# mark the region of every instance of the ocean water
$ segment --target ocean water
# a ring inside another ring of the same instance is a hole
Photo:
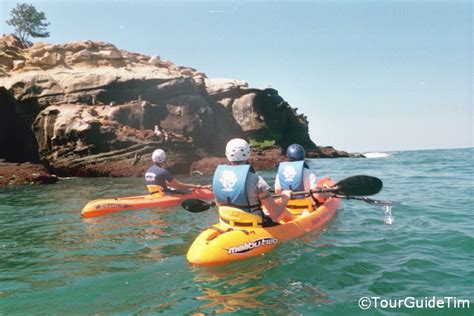
[[[361,201],[343,200],[337,214],[322,231],[312,232],[299,239],[291,241],[264,255],[250,260],[212,269],[191,267],[184,258],[188,247],[198,234],[218,219],[215,211],[193,214],[179,208],[135,210],[92,219],[82,219],[79,212],[87,202],[96,198],[134,195],[144,193],[141,179],[65,179],[52,186],[34,186],[0,191],[0,315],[16,314],[67,315],[75,314],[124,315],[166,314],[171,315],[196,315],[234,312],[244,315],[354,315],[361,314],[474,315],[474,178],[473,149],[397,152],[368,159],[322,159],[310,161],[310,166],[319,177],[329,175],[337,181],[352,175],[365,174],[382,178],[384,189],[372,198],[399,201],[391,210],[394,220],[391,225],[384,224],[384,209]],[[424,302],[434,297],[445,300],[445,307],[434,309],[390,308],[380,303],[412,297]],[[358,306],[361,297],[379,297],[378,308],[371,299],[372,306],[365,311]],[[470,308],[453,308],[460,299],[470,300]],[[180,177],[183,181],[208,182],[209,178]],[[261,173],[271,182],[274,177],[274,170]]]

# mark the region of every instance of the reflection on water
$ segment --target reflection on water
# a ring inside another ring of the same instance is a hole
[[[171,245],[163,244],[163,242],[169,241],[171,242],[176,239],[164,230],[171,225],[168,222],[160,218],[152,218],[135,215],[130,213],[122,216],[90,218],[83,219],[85,226],[85,233],[83,237],[85,243],[95,244],[98,243],[104,247],[106,242],[110,242],[110,246],[115,248],[118,246],[117,242],[132,242],[141,246],[141,247],[134,256],[158,262],[169,256],[173,256],[173,250],[169,250]],[[153,243],[155,241],[160,243]]]
[[[260,264],[261,269],[255,270],[248,268],[239,270],[235,268],[233,269],[225,269],[225,267],[218,267],[203,269],[200,274],[199,272],[194,280],[197,282],[221,282],[225,281],[226,284],[231,285],[235,285],[244,284],[250,281],[257,281],[262,278],[261,274],[267,270],[275,266],[275,264],[266,266]],[[256,266],[255,264],[252,266]]]
[[[127,216],[110,218],[110,217],[87,218],[83,219],[85,226],[85,234],[83,237],[83,242],[88,243],[92,243],[105,238],[113,240],[129,237],[148,240],[152,240],[161,238],[167,234],[160,228],[170,225],[163,220],[158,218],[145,218],[128,214]]]
[[[265,306],[268,306],[268,302],[264,302],[261,296],[268,291],[269,286],[261,284],[262,279],[266,273],[278,265],[278,261],[268,261],[258,258],[254,260],[239,262],[227,266],[203,268],[194,268],[195,276],[194,280],[199,286],[203,294],[194,298],[199,301],[210,301],[198,307],[198,310],[206,310],[210,309],[215,313],[234,312],[242,308],[259,309]],[[259,283],[262,285],[254,285]]]
[[[198,301],[205,300],[212,302],[200,306],[203,309],[212,307],[216,309],[212,310],[217,313],[234,312],[239,310],[239,308],[258,308],[265,305],[257,299],[259,296],[266,292],[267,288],[262,285],[259,286],[254,286],[227,294],[223,294],[217,290],[209,288],[204,288],[204,296],[195,297]]]
[[[328,294],[319,288],[319,280],[324,277],[316,267],[308,263],[302,271],[300,261],[307,262],[307,257],[313,258],[315,252],[319,252],[318,248],[322,248],[326,246],[318,242],[319,233],[307,234],[300,240],[291,241],[264,255],[248,260],[237,262],[224,266],[201,268],[197,267],[191,268],[194,275],[194,283],[198,285],[201,295],[194,297],[198,302],[207,301],[203,304],[196,311],[207,313],[222,313],[254,310],[264,314],[290,314],[304,306],[322,306],[332,302]]]
[[[220,313],[237,312],[243,310],[253,310],[260,312],[272,314],[291,314],[295,308],[303,306],[321,306],[332,302],[328,295],[303,277],[291,277],[291,265],[283,259],[273,258],[269,259],[257,258],[223,267],[203,268],[193,268],[195,273],[194,282],[198,284],[202,294],[194,298],[198,301],[206,301],[196,311],[208,313]],[[286,277],[278,272],[282,268],[287,271]],[[307,274],[313,274],[312,267],[308,267]]]
[[[290,281],[283,286],[279,285],[274,285],[271,290],[277,293],[282,293],[282,296],[284,296],[286,301],[285,305],[316,305],[327,304],[332,302],[328,295],[315,286],[310,283],[302,281]]]

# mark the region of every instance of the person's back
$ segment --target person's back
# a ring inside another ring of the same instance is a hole
[[[261,217],[265,226],[275,225],[272,220],[276,222],[284,215],[291,219],[291,214],[285,214],[286,209],[285,206],[288,197],[284,198],[282,205],[276,204],[271,197],[269,192],[270,188],[263,178],[257,175],[251,166],[247,162],[250,152],[249,144],[244,140],[240,139],[233,139],[227,144],[226,151],[226,155],[231,165],[219,165],[214,175],[213,182],[213,189],[217,202],[219,206],[230,206]],[[270,216],[266,216],[262,210],[262,203],[266,208]]]
[[[248,164],[235,164],[233,165],[219,165],[214,175],[213,182],[213,191],[215,194],[217,201],[222,205],[233,206],[251,213],[261,211],[261,204],[258,195],[265,192],[269,192],[270,188],[263,178],[262,178],[256,174],[252,166]]]
[[[289,161],[280,163],[275,180],[275,192],[279,193],[283,190],[302,191],[306,191],[308,192],[317,188],[317,179],[313,172],[310,171],[308,166],[304,160],[305,156],[304,148],[301,145],[293,144],[288,147],[286,155]],[[311,211],[313,207],[313,200],[309,193],[308,194],[294,195],[288,203],[288,207],[293,210],[293,213],[298,214],[302,213],[304,210]]]
[[[211,187],[207,185],[206,186],[183,183],[175,179],[170,173],[170,172],[161,166],[166,160],[166,154],[162,149],[158,149],[153,152],[152,157],[153,165],[149,168],[145,174],[145,184],[149,193],[153,195],[158,197],[167,194],[182,194],[190,192],[190,190],[203,188],[207,189]]]
[[[315,175],[309,168],[305,162],[301,171],[301,182],[296,184],[292,184],[293,180],[293,174],[300,174],[299,168],[299,164],[295,164],[295,166],[291,166],[294,164],[299,162],[287,162],[287,165],[283,165],[281,162],[275,179],[275,192],[278,193],[282,190],[302,191],[306,191],[315,190],[317,187],[317,179]]]
[[[165,169],[154,164],[146,171],[145,176],[145,184],[150,194],[154,194],[162,192],[164,193],[171,192],[167,185],[167,181],[170,182],[174,179],[169,172]]]

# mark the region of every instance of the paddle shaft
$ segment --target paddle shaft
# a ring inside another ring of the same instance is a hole
[[[314,194],[317,193],[333,193],[338,192],[338,189],[336,188],[319,188],[315,190],[301,191],[292,191],[291,194],[292,196],[295,195]],[[281,194],[275,194],[271,196],[276,198],[279,197],[280,197],[283,195]]]
[[[334,196],[342,199],[355,200],[363,201],[369,204],[379,205],[386,206],[391,206],[399,204],[399,202],[392,201],[388,200],[379,200],[373,199],[366,197],[346,196],[338,195],[334,195]]]
[[[352,200],[356,200],[363,201],[369,204],[379,205],[386,206],[390,206],[399,204],[398,202],[387,200],[381,200],[373,199],[366,197],[339,195],[336,194],[331,196],[343,199]],[[330,193],[331,191],[330,189],[326,191],[318,191],[314,190],[306,191],[300,191],[292,192],[291,195],[298,195],[314,193],[323,193],[325,192]],[[276,195],[272,195],[272,197],[277,198],[282,196],[282,194],[274,194]]]

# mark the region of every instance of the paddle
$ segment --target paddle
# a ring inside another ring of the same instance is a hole
[[[400,203],[392,201],[386,200],[378,200],[369,198],[364,195],[372,195],[378,193],[381,189],[383,185],[381,180],[375,177],[365,176],[353,176],[341,181],[344,182],[344,186],[338,191],[340,192],[335,195],[340,198],[358,200],[374,205],[391,206],[399,204]],[[336,186],[339,184],[337,182]]]
[[[357,175],[342,180],[338,182],[333,186],[329,188],[318,188],[318,189],[309,191],[293,192],[292,195],[297,195],[311,193],[333,193],[347,198],[347,196],[359,196],[372,195],[377,193],[382,189],[383,185],[382,181],[378,178],[364,175]],[[181,206],[188,211],[195,213],[203,212],[215,206],[215,202],[210,203],[197,199],[188,199],[182,202]],[[279,197],[277,195],[273,197]]]
[[[211,208],[215,206],[216,204],[214,201],[210,202],[211,203],[198,199],[187,199],[182,202],[181,206],[186,210],[193,213],[198,213],[206,211]]]
[[[382,181],[375,177],[363,175],[356,175],[342,180],[337,183],[331,187],[318,188],[314,190],[306,191],[296,191],[292,192],[292,195],[299,195],[311,193],[313,194],[318,193],[335,193],[336,195],[347,196],[360,196],[373,195],[378,193],[382,189],[383,185]],[[279,197],[282,195],[273,195],[273,197]]]

